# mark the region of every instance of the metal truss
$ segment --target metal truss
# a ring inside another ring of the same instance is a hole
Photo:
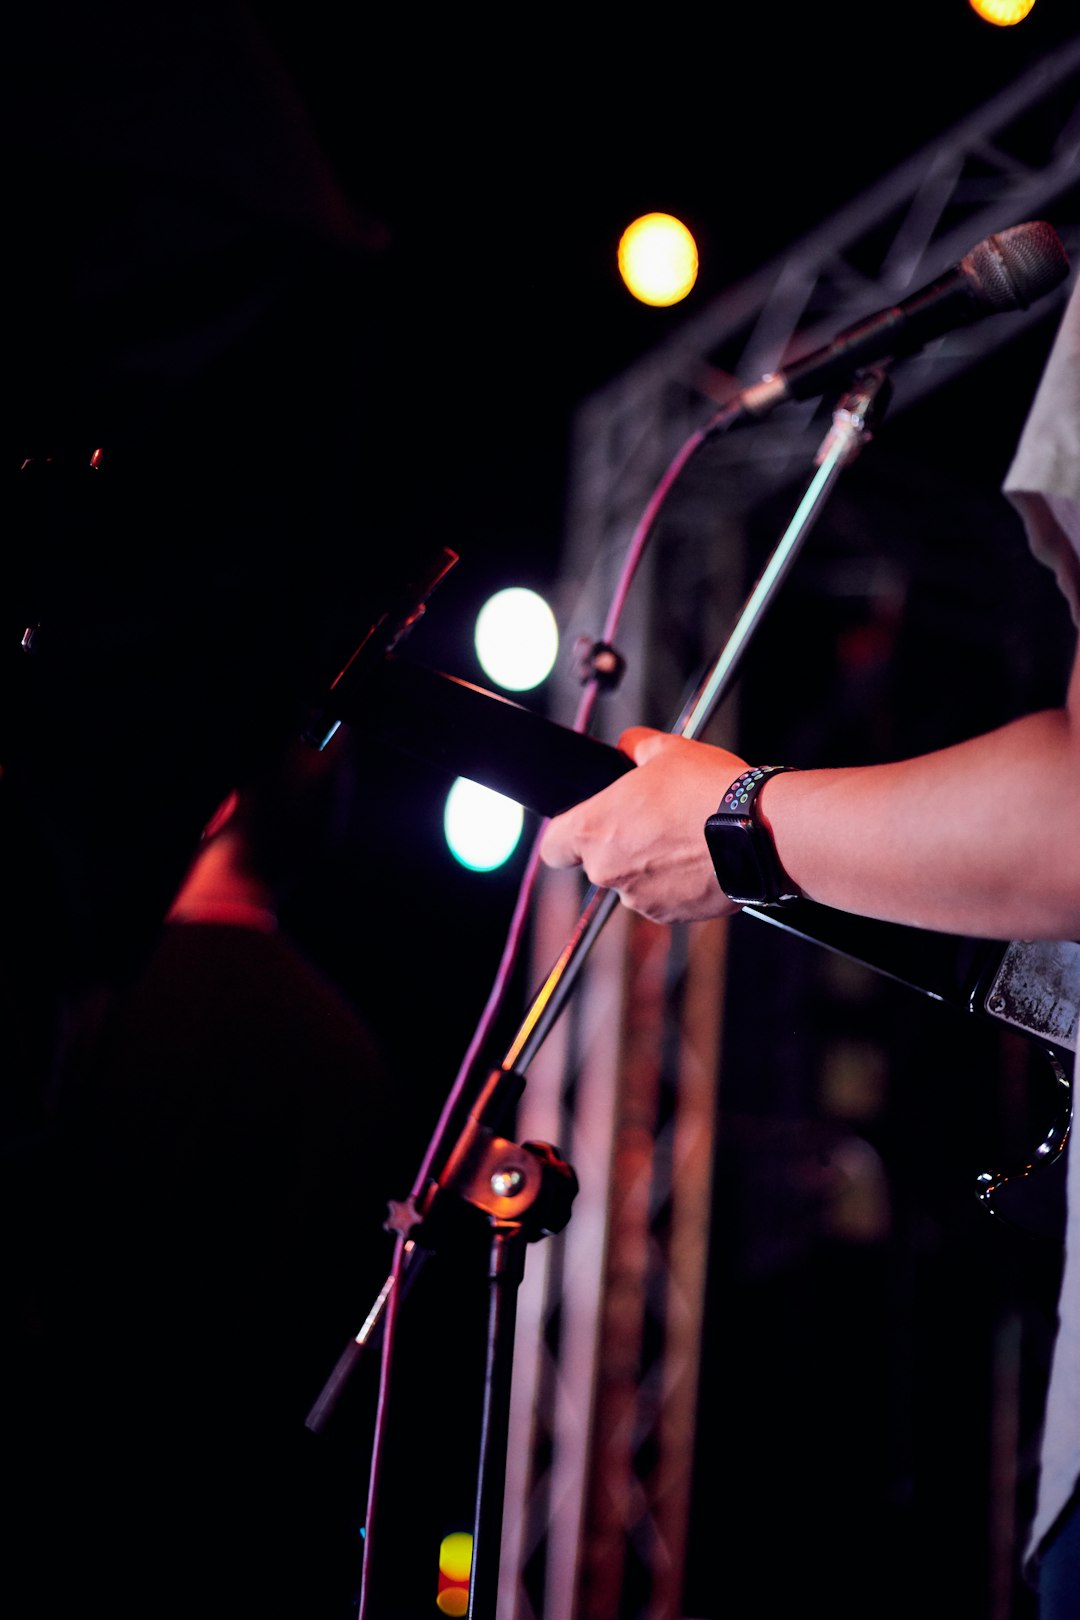
[[[685,437],[740,388],[777,369],[794,349],[807,353],[849,325],[932,281],[993,232],[1034,219],[1049,218],[1074,263],[1080,252],[1080,35],[1075,41],[916,155],[757,272],[719,297],[703,313],[584,404],[577,425],[572,478],[586,500],[619,488],[625,478],[638,489],[645,460],[654,479]],[[956,330],[894,370],[893,415],[949,382],[983,356],[1054,312],[1057,298]],[[814,402],[787,407],[749,432],[730,434],[710,457],[711,469],[750,470],[743,498],[753,498],[755,466],[773,482],[785,464],[802,464],[813,443]],[[593,537],[573,524],[568,551]]]
[[[725,930],[662,930],[617,912],[581,974],[574,1000],[535,1066],[518,1118],[523,1136],[559,1142],[583,1186],[569,1229],[528,1257],[518,1324],[498,1620],[678,1620],[681,1603],[719,1066],[718,1028],[724,1000]],[[1055,225],[1073,262],[1080,256],[1080,36],[712,305],[584,405],[575,423],[560,608],[566,637],[597,637],[640,515],[679,448],[737,390],[800,354],[932,280],[994,231],[1043,217]],[[643,568],[620,640],[629,673],[597,726],[612,737],[631,722],[670,726],[688,673],[741,606],[745,515],[778,481],[808,464],[823,434],[813,403],[785,406],[751,429],[721,437],[666,509],[663,557]],[[1056,295],[1029,310],[977,321],[896,368],[890,413],[905,410],[1059,307]],[[580,892],[566,873],[544,876],[533,939],[537,973],[544,976],[572,932]],[[556,704],[569,718],[578,701],[569,676]]]

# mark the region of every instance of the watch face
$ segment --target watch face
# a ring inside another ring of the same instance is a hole
[[[766,850],[762,846],[762,831],[748,820],[720,815],[711,817],[707,823],[706,837],[720,886],[729,898],[739,903],[765,903],[775,886]]]

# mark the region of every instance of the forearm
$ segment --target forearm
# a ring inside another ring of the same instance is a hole
[[[884,765],[789,771],[768,779],[757,804],[784,868],[805,896],[835,909],[925,928],[989,938],[1080,939],[1080,658],[1076,659],[1066,707],[1031,715],[933,754]],[[644,728],[631,728],[619,742],[639,766],[606,789],[550,822],[541,852],[552,867],[583,865],[593,883],[616,890],[625,904],[660,923],[702,920],[735,911],[716,881],[704,836],[705,821],[746,762],[727,750]]]
[[[1080,938],[1080,737],[1067,709],[1033,714],[997,730],[927,756],[878,766],[790,773],[771,778],[760,795],[760,809],[786,871],[807,897],[838,909],[921,927],[992,938]]]

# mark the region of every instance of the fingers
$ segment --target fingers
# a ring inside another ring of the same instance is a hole
[[[582,858],[576,844],[573,822],[574,811],[570,810],[552,819],[542,835],[539,851],[541,859],[548,868],[561,869],[582,865]]]
[[[553,818],[541,838],[539,854],[545,865],[554,868],[564,868],[583,865],[585,858],[584,851],[596,837],[599,829],[613,818],[612,812],[606,816],[599,813],[599,803],[607,804],[612,795],[625,792],[628,778],[623,778],[595,796]],[[687,746],[686,741],[666,732],[643,726],[627,728],[620,736],[617,746],[640,766],[668,749]]]
[[[587,840],[584,809],[591,801],[584,801],[582,806],[575,806],[552,819],[542,837],[539,851],[542,862],[552,868],[565,868],[583,865],[583,845]],[[672,740],[669,734],[646,727],[637,726],[626,729],[619,739],[618,747],[640,765]],[[612,788],[602,790],[597,799],[611,794]]]

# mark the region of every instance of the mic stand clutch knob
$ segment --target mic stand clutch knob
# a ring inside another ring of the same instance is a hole
[[[524,1083],[521,1075],[506,1066],[492,1068],[457,1129],[457,1134],[422,1198],[419,1213],[421,1224],[429,1219],[433,1202],[440,1188],[451,1190],[462,1200],[499,1222],[526,1225],[536,1230],[529,1235],[541,1236],[562,1230],[569,1220],[570,1206],[578,1188],[575,1174],[550,1145],[535,1143],[517,1145],[500,1136],[488,1121],[500,1122],[520,1096]],[[388,1227],[423,1242],[422,1234],[398,1226],[392,1207]]]
[[[432,1183],[418,1205],[416,1198],[390,1202],[385,1228],[430,1250],[442,1248],[453,1227],[456,1206],[447,1206],[446,1193],[452,1191],[458,1204],[462,1202],[503,1226],[518,1226],[527,1242],[562,1231],[569,1222],[572,1204],[580,1187],[575,1172],[552,1145],[542,1142],[514,1143],[480,1128],[469,1151],[455,1171],[452,1182]]]

